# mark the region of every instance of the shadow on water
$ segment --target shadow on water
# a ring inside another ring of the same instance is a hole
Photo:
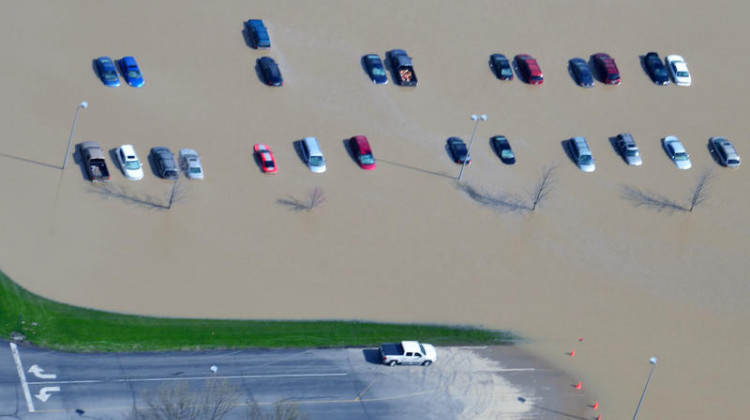
[[[12,155],[7,154],[0,152],[0,156],[7,158],[12,159],[18,160],[23,162],[41,166],[56,169],[62,169],[62,167],[57,165],[53,165],[48,163],[37,161],[30,159]]]
[[[567,418],[582,420],[588,420],[588,418],[566,413],[556,410],[531,403],[528,403],[532,408],[543,411],[549,413],[553,413],[560,416]],[[527,399],[523,397],[518,397],[518,401],[522,403],[527,403]]]
[[[407,165],[400,163],[382,159],[383,158],[378,158],[377,162],[391,165],[427,174],[443,177],[455,180],[456,176],[449,175],[443,172],[437,172],[424,169],[412,166]]]

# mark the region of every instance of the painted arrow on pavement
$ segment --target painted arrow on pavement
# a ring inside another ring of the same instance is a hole
[[[28,372],[34,374],[37,378],[42,379],[56,379],[56,374],[43,374],[44,370],[40,367],[38,365],[34,364],[29,368]]]
[[[42,402],[46,402],[49,398],[51,396],[50,392],[59,392],[61,388],[57,387],[44,387],[38,392],[40,393],[33,395]]]

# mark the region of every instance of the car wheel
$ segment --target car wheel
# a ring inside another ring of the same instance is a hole
[[[394,366],[398,363],[394,360],[391,361],[387,364],[390,366]]]
[[[433,363],[432,362],[428,360],[426,361],[425,361],[421,364],[424,366],[429,366]]]

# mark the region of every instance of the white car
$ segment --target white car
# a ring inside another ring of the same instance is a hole
[[[665,137],[662,141],[665,150],[676,166],[680,169],[686,170],[692,167],[689,155],[684,147],[676,136],[670,136]]]
[[[129,144],[126,144],[119,147],[116,152],[117,157],[120,167],[122,170],[125,177],[132,180],[139,180],[143,178],[144,174],[143,168],[133,146]]]
[[[569,142],[570,151],[577,166],[584,172],[590,173],[595,171],[595,162],[592,153],[584,137],[580,136],[577,136],[570,139]]]
[[[204,171],[203,171],[200,159],[196,151],[192,149],[180,149],[179,154],[180,166],[185,172],[186,177],[190,179],[204,179]]]
[[[686,63],[682,56],[676,55],[668,55],[666,59],[667,66],[674,81],[676,85],[685,86],[691,86],[691,76]]]
[[[314,137],[304,137],[300,143],[300,147],[303,158],[311,171],[315,173],[323,173],[327,170],[325,159],[316,138]]]

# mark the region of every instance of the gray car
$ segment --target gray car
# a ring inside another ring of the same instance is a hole
[[[639,149],[630,133],[622,133],[617,135],[616,146],[621,155],[628,165],[635,166],[642,166],[642,159],[640,155]]]
[[[728,139],[721,137],[710,137],[709,142],[712,151],[721,165],[731,168],[736,168],[740,166],[741,160],[732,143]]]
[[[204,174],[201,163],[200,158],[195,150],[191,149],[181,149],[179,152],[180,165],[185,172],[186,177],[190,179],[204,179]]]
[[[178,169],[172,152],[167,147],[155,147],[150,150],[150,155],[158,176],[164,179],[175,180],[179,177]]]

